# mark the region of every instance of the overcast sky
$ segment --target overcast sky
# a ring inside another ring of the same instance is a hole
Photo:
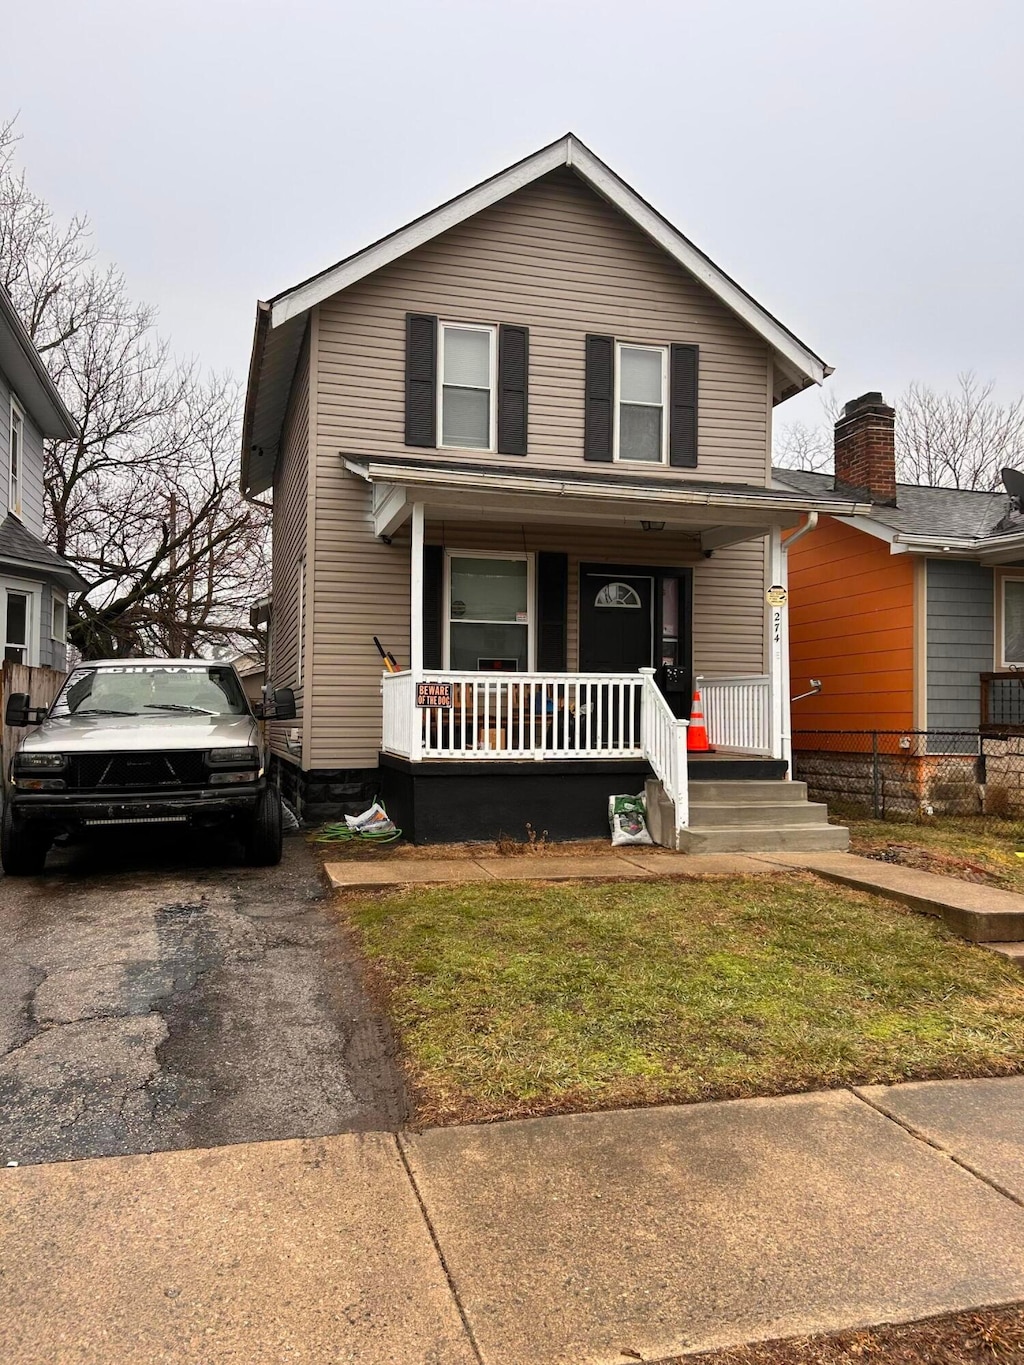
[[[873,387],[892,397],[912,378],[946,387],[966,368],[1011,394],[1024,390],[1024,6],[1021,0],[708,0],[378,0],[374,3],[244,0],[51,0],[4,5],[0,115],[20,112],[21,156],[33,186],[63,214],[87,211],[102,255],[120,263],[135,294],[155,304],[176,350],[216,369],[246,373],[256,297],[269,297],[571,129],[838,371],[831,383],[841,401]],[[805,394],[783,406],[779,419],[819,420],[818,397]]]

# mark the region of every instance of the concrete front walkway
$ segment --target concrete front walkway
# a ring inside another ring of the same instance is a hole
[[[411,858],[389,858],[328,862],[324,869],[333,888],[340,890],[384,890],[409,885],[485,882],[493,880],[592,881],[640,880],[667,876],[742,875],[777,872],[778,868],[761,860],[761,855],[720,854],[681,856],[661,849],[638,846],[579,856],[532,854],[505,857],[487,855],[453,859]]]
[[[325,871],[336,890],[387,890],[410,884],[445,884],[496,880],[607,881],[724,875],[741,876],[806,870],[828,880],[897,901],[919,911],[940,917],[953,932],[1004,955],[1024,968],[1024,895],[951,877],[897,866],[874,859],[842,852],[679,855],[662,849],[621,848],[581,857],[525,854],[520,857],[481,857],[453,859],[401,858],[327,863]]]
[[[398,1135],[375,1133],[0,1170],[0,1358],[8,1365],[78,1360],[144,1365],[369,1361],[376,1365],[620,1365],[753,1340],[872,1324],[1024,1299],[1024,1078],[865,1088],[772,1099],[559,1117]]]

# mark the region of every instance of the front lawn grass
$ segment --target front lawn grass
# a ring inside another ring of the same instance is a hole
[[[421,1124],[448,1123],[557,1112],[791,1092],[849,1083],[1009,1073],[1024,1069],[1024,979],[1004,960],[950,936],[939,922],[902,911],[891,903],[796,875],[610,884],[485,883],[413,889],[399,894],[343,900],[397,1028]]]

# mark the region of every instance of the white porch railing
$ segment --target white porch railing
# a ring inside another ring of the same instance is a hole
[[[405,672],[382,675],[384,751],[407,759],[532,759],[643,758],[649,763],[675,807],[677,830],[688,825],[688,793],[687,720],[676,718],[656,682],[653,668],[633,674],[543,674],[539,673]],[[762,754],[771,754],[769,676],[699,678],[709,739],[716,749]],[[446,685],[446,704],[416,705],[421,684]]]
[[[644,684],[641,713],[643,753],[674,806],[677,832],[688,826],[688,799],[687,720],[675,717],[655,680],[653,668],[641,669]]]
[[[644,680],[640,674],[576,674],[435,672],[411,673],[383,674],[383,747],[386,752],[412,759],[509,759],[640,758],[644,756],[641,721]],[[417,685],[421,683],[449,683],[451,690],[451,706],[416,706]]]
[[[710,744],[717,749],[739,751],[762,755],[771,755],[770,675],[750,676],[699,677],[696,681],[701,693],[705,723]]]

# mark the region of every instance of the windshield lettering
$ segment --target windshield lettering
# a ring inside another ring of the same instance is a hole
[[[84,664],[75,669],[65,683],[50,712],[52,716],[86,715],[157,716],[161,711],[170,714],[220,716],[248,714],[248,705],[233,669],[221,665],[195,666],[129,664],[97,668]]]

